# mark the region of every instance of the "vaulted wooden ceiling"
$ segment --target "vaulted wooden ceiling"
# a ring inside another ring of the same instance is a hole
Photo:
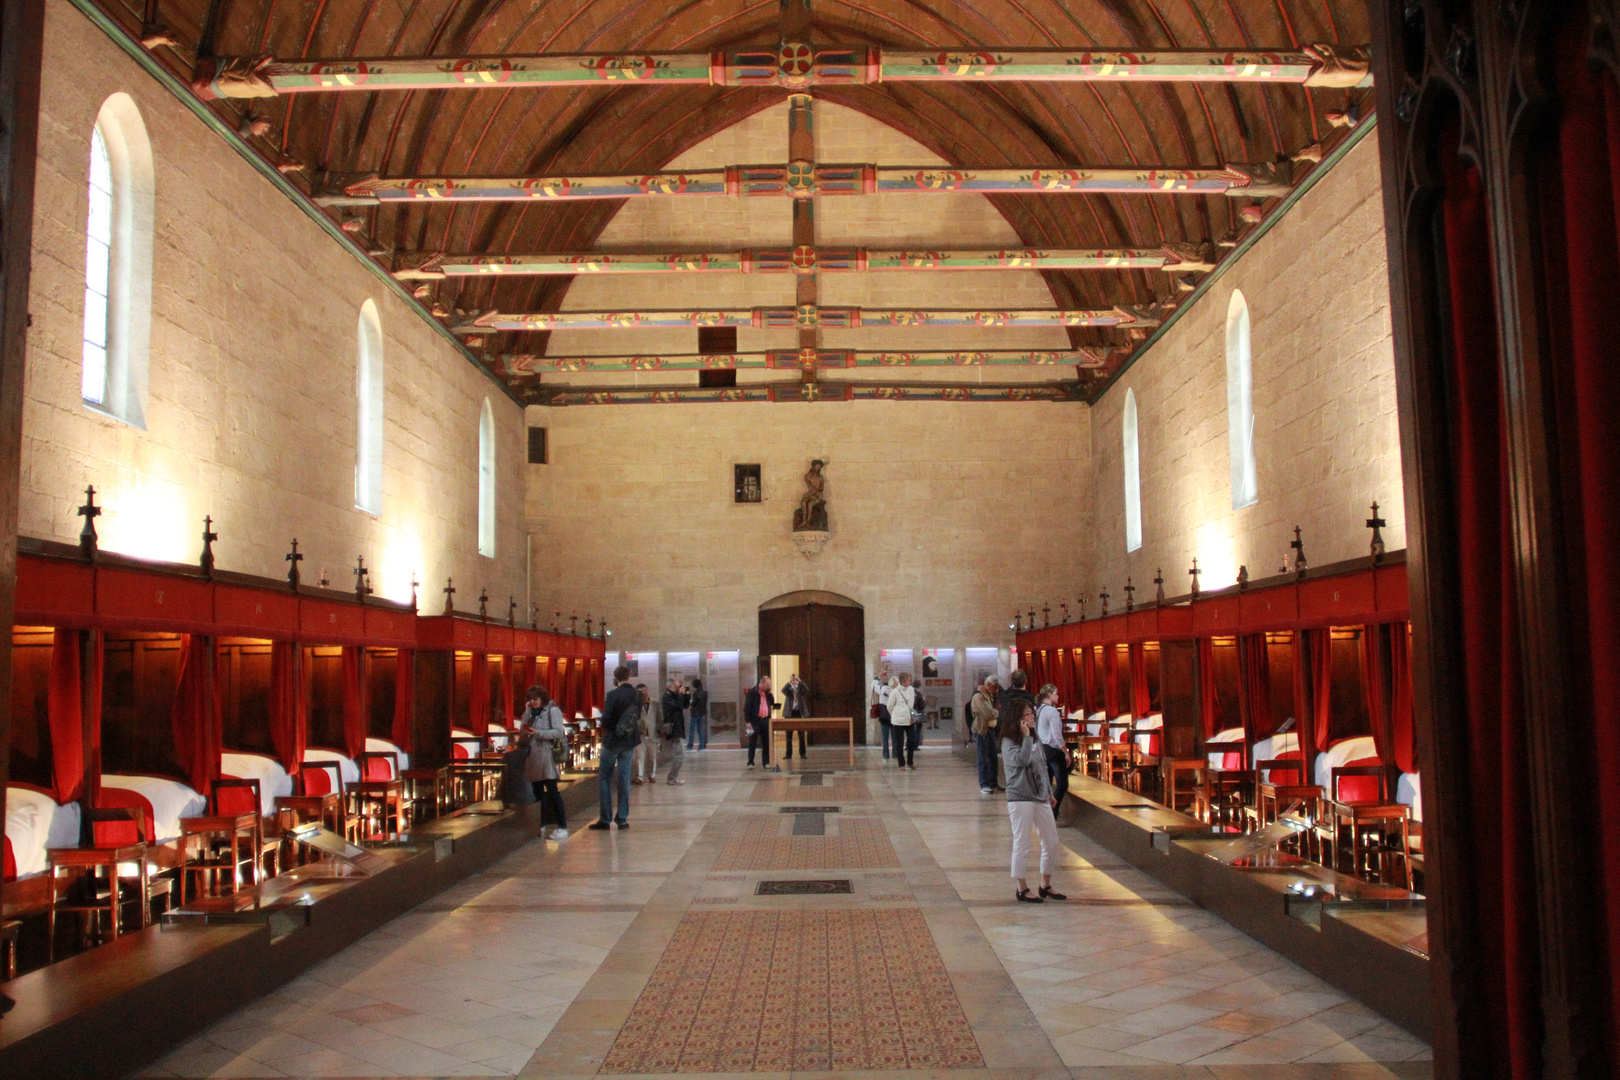
[[[548,87],[497,86],[485,89],[353,91],[210,103],[237,126],[262,121],[247,140],[312,195],[344,176],[536,175],[650,172],[740,118],[784,100],[781,87],[652,86],[605,82]],[[1225,82],[898,83],[816,87],[811,92],[889,124],[956,165],[968,167],[1207,167],[1304,159],[1296,180],[1371,107],[1371,90]],[[153,39],[160,24],[174,43],[154,46],[155,57],[188,79],[199,55],[322,58],[776,50],[783,39],[783,0],[149,0],[97,0],[129,33]],[[1370,33],[1362,0],[812,0],[809,41],[819,46],[1289,50],[1312,44],[1364,45]],[[623,201],[452,204],[428,199],[366,208],[328,207],[389,270],[413,252],[587,252]],[[989,197],[1030,247],[1074,249],[1207,244],[1217,258],[1247,231],[1274,202],[1213,195],[1003,194]],[[1056,309],[1172,305],[1187,287],[1160,270],[1044,271]],[[454,277],[421,290],[423,307],[444,311],[556,311],[572,277]],[[1106,366],[1079,384],[1096,387],[1144,337],[1141,331],[1071,326],[1073,346],[1109,350]],[[544,333],[487,335],[475,344],[485,355],[544,351]]]

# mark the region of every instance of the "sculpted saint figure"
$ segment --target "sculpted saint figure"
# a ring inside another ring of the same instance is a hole
[[[804,477],[806,490],[798,507],[794,512],[793,531],[828,531],[828,520],[824,493],[825,481],[823,470],[825,463],[822,459],[814,459]]]

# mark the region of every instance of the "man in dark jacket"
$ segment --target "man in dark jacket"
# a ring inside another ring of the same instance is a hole
[[[810,688],[795,672],[784,687],[783,718],[810,717]],[[790,731],[785,737],[786,745],[786,760],[793,760],[793,735]],[[806,732],[798,731],[799,752],[801,759],[806,757]]]
[[[690,709],[686,748],[692,750],[695,742],[698,750],[706,750],[708,734],[708,722],[709,694],[699,679],[694,679],[691,684]]]
[[[686,724],[684,711],[690,703],[691,697],[679,676],[671,676],[661,699],[661,720],[658,734],[662,742],[662,755],[666,761],[667,784],[685,784],[684,779],[679,778],[685,750]]]
[[[998,728],[1000,732],[1016,731],[1019,726],[1023,708],[1027,705],[1034,712],[1038,714],[1039,706],[1034,696],[1027,688],[1027,675],[1021,668],[1012,672],[1009,678],[1010,688],[1007,693],[1002,696],[998,706]]]
[[[630,781],[634,752],[639,742],[640,699],[637,689],[627,682],[630,676],[628,666],[618,665],[613,672],[615,687],[605,696],[601,710],[601,733],[602,741],[599,769],[599,820],[588,827],[593,830],[607,830],[615,820],[620,829],[627,828]],[[618,793],[618,815],[614,816],[613,790],[616,786]]]
[[[755,686],[749,689],[746,695],[741,720],[748,738],[748,751],[747,768],[753,768],[756,746],[762,748],[763,766],[769,770],[771,749],[769,726],[771,714],[777,703],[771,691],[770,676],[761,676]]]

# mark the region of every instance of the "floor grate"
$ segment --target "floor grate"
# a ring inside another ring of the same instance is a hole
[[[853,890],[850,879],[823,879],[821,880],[761,880],[756,887],[755,894],[762,896],[781,896],[851,894]]]
[[[840,812],[840,807],[836,806],[786,806],[779,808],[778,813],[783,814],[831,814]]]

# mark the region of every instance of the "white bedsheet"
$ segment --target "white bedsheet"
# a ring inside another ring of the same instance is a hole
[[[243,779],[257,779],[260,783],[261,816],[268,818],[275,817],[275,801],[277,797],[290,796],[293,792],[293,780],[277,760],[261,754],[227,751],[222,754],[221,772],[225,775]]]
[[[80,838],[80,811],[77,802],[60,806],[49,796],[29,788],[7,787],[5,835],[11,841],[19,878],[41,873],[47,869],[47,848],[77,848]]]
[[[1225,754],[1239,752],[1244,738],[1244,729],[1240,727],[1233,727],[1222,730],[1205,740],[1206,744],[1208,763],[1211,768],[1222,768]]]
[[[1137,732],[1134,738],[1139,749],[1144,753],[1150,752],[1152,737],[1152,731],[1163,729],[1163,718],[1161,713],[1156,713],[1145,716],[1134,724]]]
[[[1348,762],[1365,758],[1378,758],[1376,748],[1372,736],[1362,736],[1341,740],[1317,755],[1314,772],[1316,784],[1324,789],[1324,793],[1330,794],[1332,769],[1345,766]]]
[[[372,752],[393,753],[397,755],[399,769],[404,770],[410,768],[409,755],[401,750],[396,744],[388,740],[378,738],[368,737],[366,741],[366,750]]]
[[[206,799],[184,783],[170,779],[150,776],[121,774],[104,774],[101,779],[102,786],[132,790],[144,797],[152,805],[155,843],[163,843],[180,838],[180,818],[206,815],[208,809]]]
[[[1418,822],[1423,821],[1422,810],[1421,779],[1419,774],[1411,773],[1402,773],[1397,783],[1396,794],[1396,802],[1410,807],[1412,820]]]

